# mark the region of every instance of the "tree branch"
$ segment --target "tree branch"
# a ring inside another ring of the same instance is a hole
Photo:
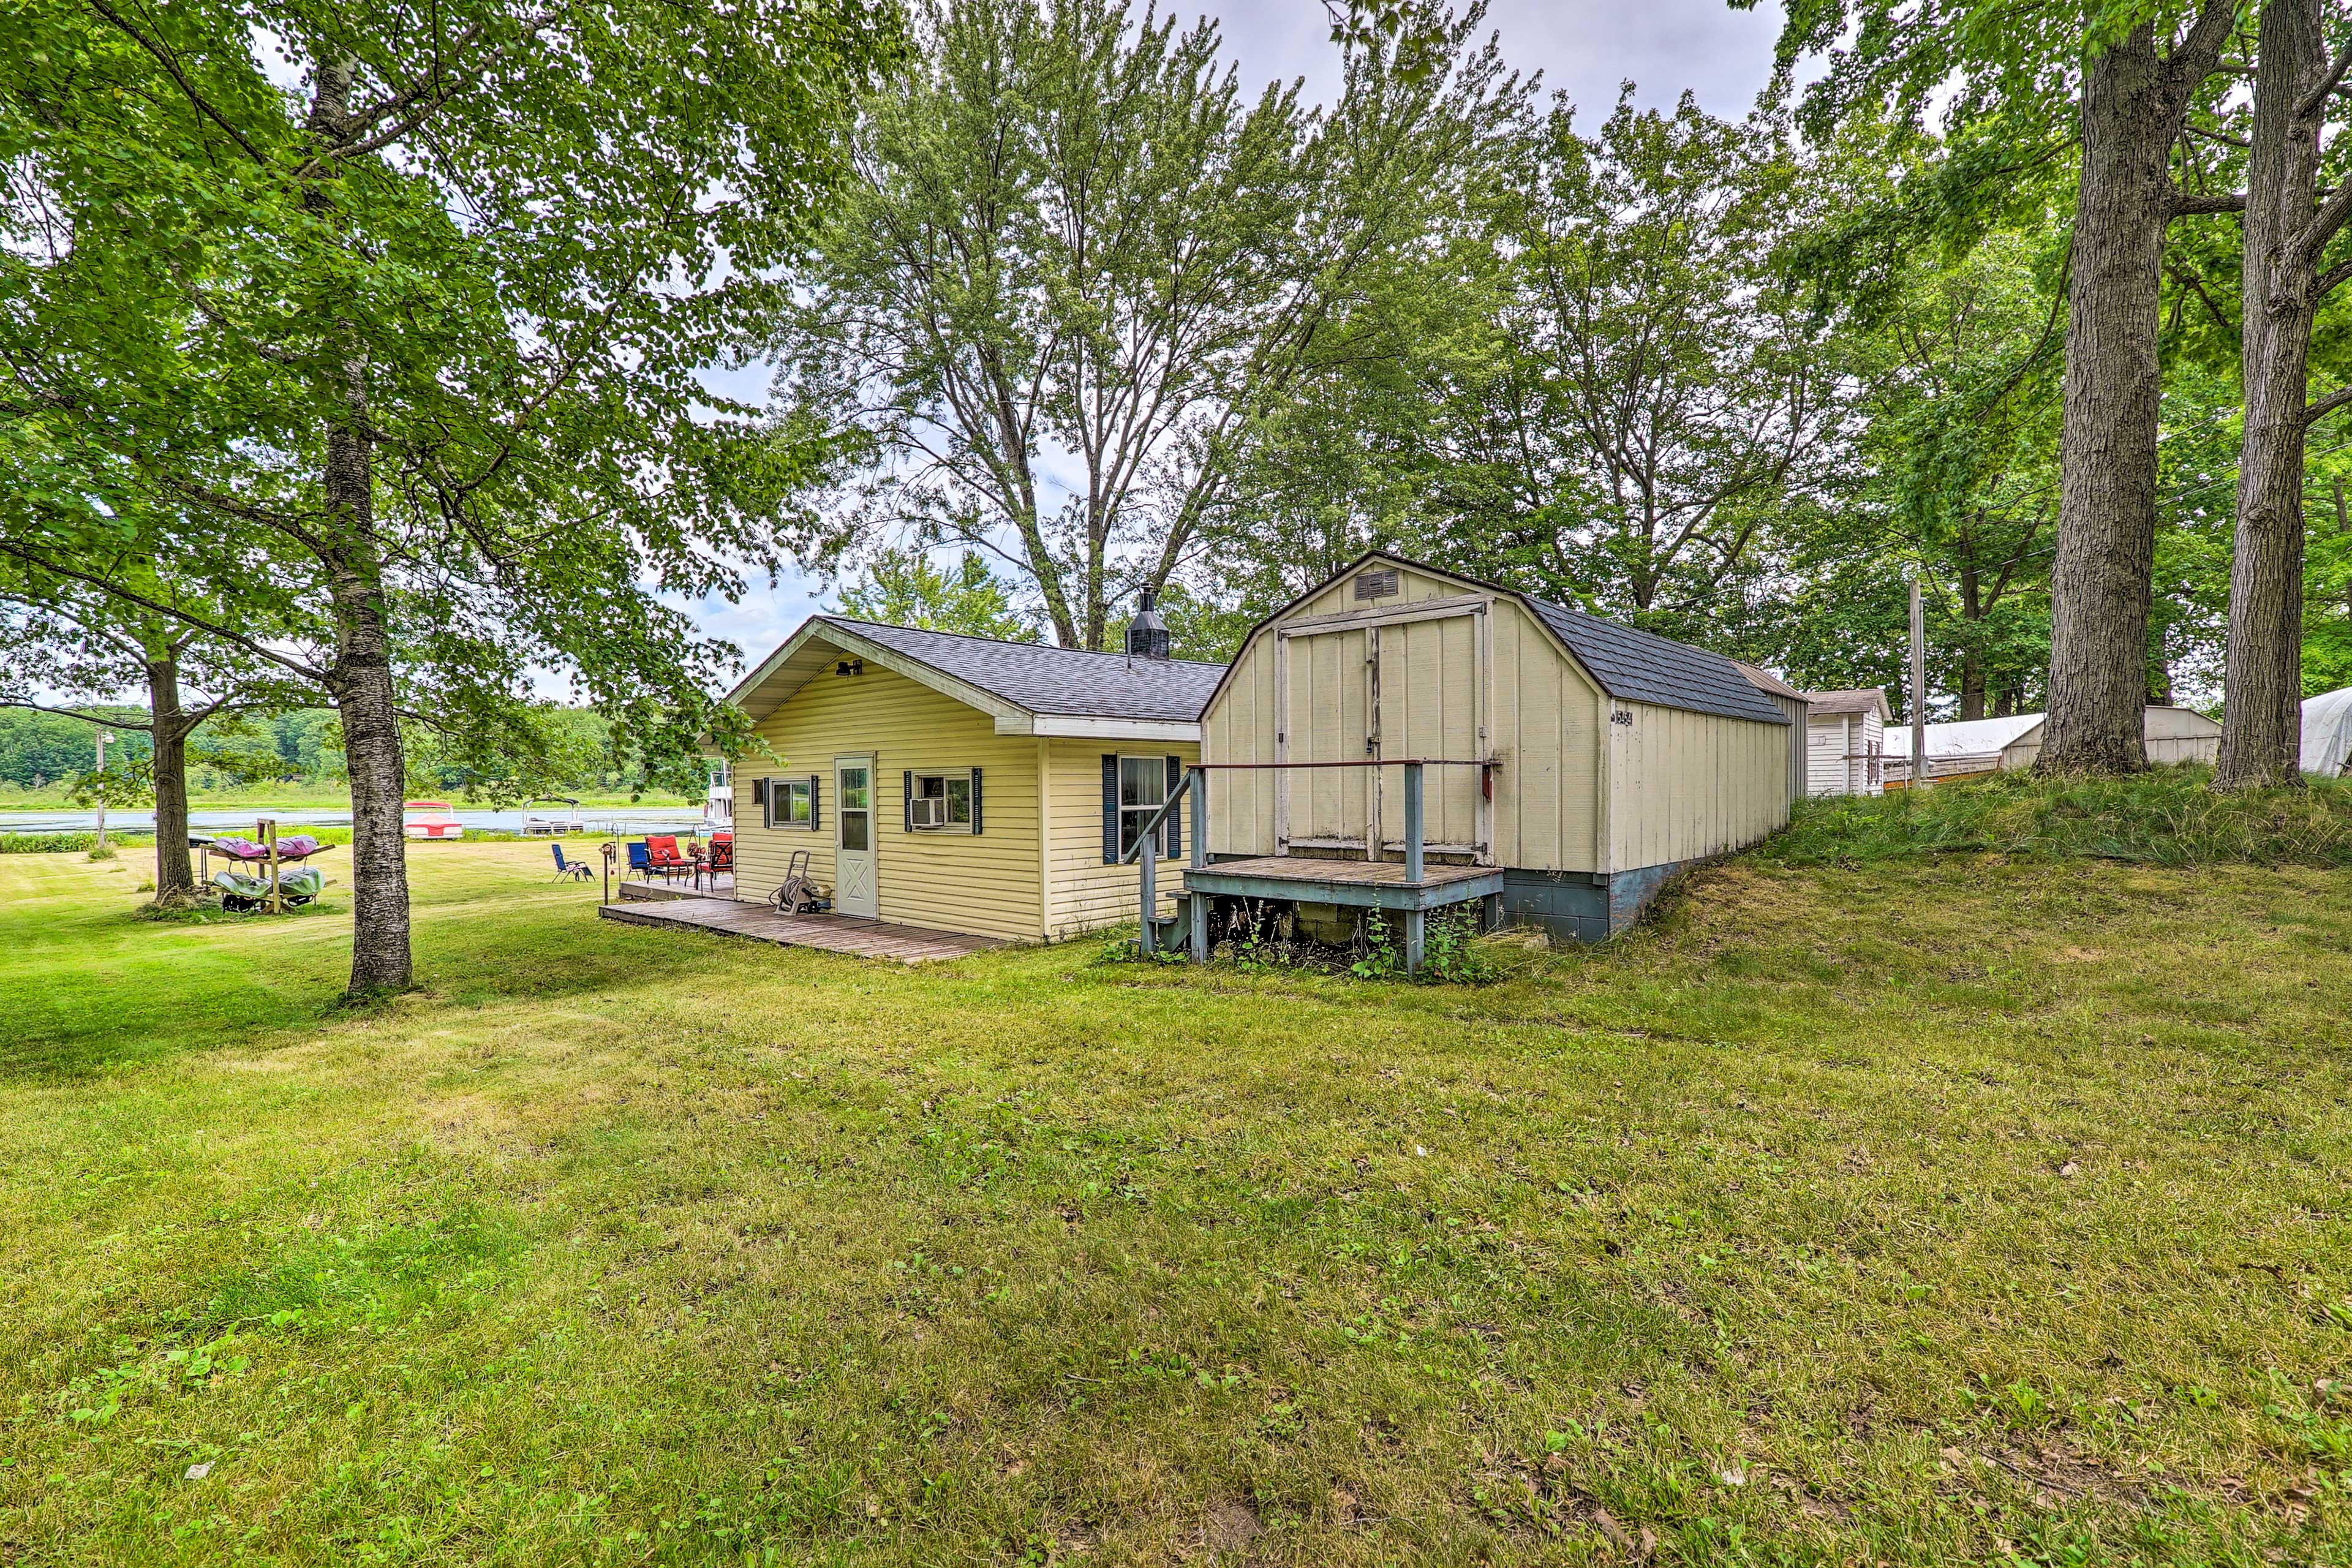
[[[2352,403],[2352,386],[2346,386],[2305,407],[2303,418],[2305,425],[2308,426],[2337,409]]]
[[[74,719],[128,732],[152,733],[152,724],[133,723],[106,719],[92,714],[54,707],[26,700],[0,698],[0,708],[24,710]]]
[[[193,107],[218,126],[257,163],[267,163],[263,154],[197,90],[167,50],[150,39],[103,0],[87,0],[92,9],[152,56],[171,75]]]
[[[2244,212],[2246,206],[2246,196],[2242,193],[2210,194],[2184,192],[2176,186],[2172,193],[2170,214],[2175,216]]]
[[[2296,104],[2293,117],[2298,121],[2307,119],[2318,113],[2326,100],[2342,82],[2347,70],[2352,68],[2352,40],[2348,40],[2333,59],[2326,74]]]

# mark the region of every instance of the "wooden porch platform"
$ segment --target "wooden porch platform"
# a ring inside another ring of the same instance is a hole
[[[1502,891],[1503,871],[1496,867],[1425,864],[1420,881],[1409,881],[1404,862],[1293,857],[1256,857],[1183,868],[1186,889],[1231,896],[1424,910],[1486,897]]]
[[[622,880],[614,890],[622,901],[667,901],[707,898],[730,899],[735,889],[732,872],[705,873],[699,885],[686,879],[633,879]]]
[[[833,914],[782,914],[767,905],[711,897],[678,897],[645,901],[601,905],[601,917],[627,923],[702,930],[782,945],[796,945],[864,957],[884,958],[909,963],[960,958],[1004,945],[1000,940]]]

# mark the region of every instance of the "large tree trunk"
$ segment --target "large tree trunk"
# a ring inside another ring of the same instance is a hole
[[[372,464],[365,438],[340,426],[330,436],[326,486],[330,507],[347,530],[342,551],[331,564],[339,648],[331,683],[342,725],[352,806],[353,944],[349,992],[352,996],[407,990],[414,984],[402,812],[405,769],[395,701],[381,567],[372,539]]]
[[[338,408],[329,410],[323,488],[331,541],[320,553],[330,575],[338,653],[328,679],[342,725],[352,806],[353,948],[348,994],[355,997],[409,990],[414,984],[402,813],[405,770],[395,701],[381,554],[373,529],[373,467],[365,363],[353,357],[341,363]],[[349,144],[352,130],[347,103],[354,68],[346,58],[323,56],[317,61],[310,131],[325,142]],[[321,182],[305,191],[306,208],[331,216],[333,201]]]
[[[185,769],[185,741],[190,729],[181,707],[176,658],[150,658],[146,663],[152,738],[152,775],[155,804],[155,905],[163,908],[190,902],[196,892],[188,841],[188,805]]]
[[[2049,714],[2039,767],[2045,773],[2132,771],[2146,766],[2143,739],[2147,635],[2155,535],[2159,407],[2160,264],[2166,226],[2177,211],[2168,162],[2191,93],[2213,70],[2234,18],[2232,0],[2206,0],[2187,36],[2167,55],[2158,54],[2151,26],[2144,25],[2088,62],[2080,108],[2082,166],[2069,269],[2069,329],[2063,384],[2059,530],[2053,566]]]
[[[2308,353],[2318,301],[2316,245],[2305,233],[2313,221],[2326,95],[2311,92],[2326,62],[2319,0],[2267,0],[2262,9],[2242,263],[2244,417],[2230,599],[2223,729],[2214,787],[2227,790],[2299,783],[2304,536],[2303,495]]]
[[[2149,26],[2143,26],[2089,64],[2082,104],[2083,163],[2069,276],[2070,326],[2063,384],[2060,521],[2053,573],[2050,708],[2040,766],[2043,772],[2126,772],[2142,767],[2146,626],[2151,597],[2160,381],[2158,353],[2161,251],[2171,205],[2168,157],[2178,126]]]

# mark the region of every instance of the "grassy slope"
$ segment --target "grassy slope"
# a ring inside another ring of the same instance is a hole
[[[446,846],[415,856],[421,958],[434,990],[362,1017],[326,1013],[346,948],[340,910],[230,926],[152,926],[129,916],[137,868],[56,856],[0,862],[0,1560],[562,1563],[1067,1561],[1583,1562],[1653,1536],[1664,1561],[2172,1561],[2347,1560],[2347,1507],[2331,1478],[2352,1431],[2318,1384],[2345,1375],[2348,1333],[2326,1315],[2351,1285],[2342,1018],[2352,984],[2352,887],[2315,869],[2188,871],[1984,859],[1707,872],[1657,924],[1604,953],[1542,959],[1477,992],[1094,963],[1090,947],[1018,951],[916,972],[597,921],[591,892],[545,883],[539,846]]]

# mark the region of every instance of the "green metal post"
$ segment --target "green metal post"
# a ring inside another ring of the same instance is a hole
[[[1406,882],[1416,885],[1421,884],[1424,875],[1424,787],[1423,764],[1416,761],[1404,763],[1404,818],[1406,861]]]
[[[1142,917],[1140,934],[1140,951],[1147,956],[1155,953],[1156,885],[1156,846],[1148,841],[1157,837],[1157,829],[1148,837],[1140,856],[1140,899]]]

